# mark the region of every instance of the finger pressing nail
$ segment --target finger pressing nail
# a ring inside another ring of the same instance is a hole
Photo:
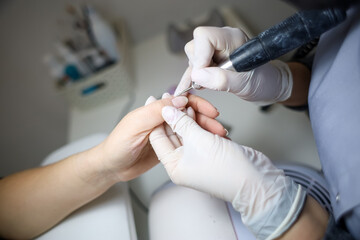
[[[178,112],[182,113],[182,112],[177,110],[176,108],[170,106],[167,106],[163,107],[162,111],[162,115],[164,119],[167,123],[171,125],[171,124],[175,123],[176,115]]]
[[[188,114],[191,118],[195,119],[195,112],[192,107],[188,107],[186,110],[187,116]]]

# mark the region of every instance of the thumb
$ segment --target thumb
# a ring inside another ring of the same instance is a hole
[[[174,107],[170,106],[164,106],[162,110],[162,115],[164,119],[169,125],[171,127],[173,131],[183,138],[185,138],[196,132],[200,131],[204,131],[195,121],[194,119],[187,115],[183,112]]]
[[[196,83],[205,88],[214,90],[219,91],[225,91],[233,93],[239,96],[243,96],[250,90],[254,88],[253,86],[256,86],[257,82],[255,81],[250,81],[250,79],[254,79],[254,70],[246,72],[235,72],[227,70],[222,69],[218,67],[207,67],[209,68],[198,69],[194,69],[191,76],[192,80]]]

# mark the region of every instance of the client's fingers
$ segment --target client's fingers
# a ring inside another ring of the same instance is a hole
[[[161,112],[163,107],[166,106],[184,107],[188,103],[188,99],[184,96],[180,96],[175,98],[167,98],[159,100],[153,101],[154,99],[147,101],[147,105],[139,108],[127,114],[119,124],[123,126],[124,129],[135,134],[140,134],[145,133],[150,130],[164,122]]]
[[[200,113],[211,118],[216,118],[219,114],[219,112],[217,110],[211,103],[204,99],[200,97],[195,95],[190,94],[186,97],[188,97],[188,106],[191,106],[195,111]]]
[[[168,149],[170,151],[174,149],[174,145],[173,145],[171,140],[169,139],[168,139],[166,131],[164,127],[165,124],[161,124],[153,129],[153,130],[150,134],[149,139],[152,146],[154,150],[157,155],[159,160],[163,157],[166,153],[165,149]],[[150,96],[147,100],[145,104],[146,105],[148,105],[156,101],[156,97]]]
[[[216,120],[205,115],[198,113],[196,117],[196,122],[204,129],[214,134],[216,134],[222,137],[224,137],[228,134],[227,130],[223,127],[221,123],[220,123]]]
[[[181,146],[182,145],[177,135],[177,134],[174,133],[168,124],[164,123],[163,125],[167,136],[168,136],[171,141],[176,148]],[[172,98],[172,96],[168,93],[167,92],[162,95],[162,99],[167,98]]]

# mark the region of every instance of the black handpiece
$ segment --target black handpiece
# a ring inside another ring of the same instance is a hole
[[[250,40],[236,50],[231,54],[228,62],[221,65],[221,67],[227,69],[231,69],[231,65],[238,72],[248,71],[279,57],[302,45],[307,43],[338,24],[346,19],[346,11],[343,9],[326,9],[324,10],[309,10],[301,11],[290,17],[278,24],[263,32],[256,37]]]

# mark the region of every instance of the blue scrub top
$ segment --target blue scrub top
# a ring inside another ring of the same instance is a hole
[[[347,20],[333,29],[322,35],[317,49],[312,71],[312,77],[310,86],[308,99],[311,122],[318,151],[325,177],[328,182],[330,195],[336,221],[345,214],[356,207],[360,207],[360,93],[360,7],[358,6],[348,10]]]

